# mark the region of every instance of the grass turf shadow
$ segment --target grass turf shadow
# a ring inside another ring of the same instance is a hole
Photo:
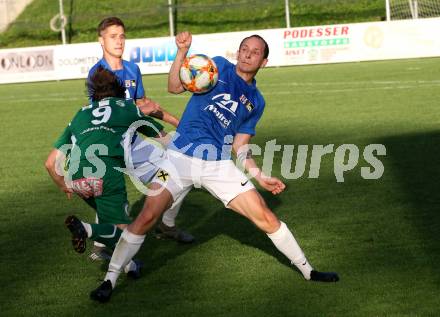
[[[391,171],[403,186],[405,195],[401,198],[408,201],[412,205],[411,212],[406,215],[416,228],[421,239],[427,241],[435,241],[439,242],[440,222],[440,195],[438,194],[440,186],[440,165],[438,164],[440,156],[440,132],[434,131],[429,133],[417,134],[411,134],[394,136],[379,140],[387,147],[387,157],[389,155]],[[425,247],[433,244],[429,243]]]
[[[219,235],[225,235],[243,244],[260,250],[275,258],[284,265],[291,266],[289,262],[273,245],[269,238],[257,228],[247,219],[232,211],[224,208],[220,202],[215,202],[215,197],[210,197],[214,201],[212,205],[202,205],[198,203],[197,195],[210,196],[205,190],[193,190],[186,199],[176,220],[177,226],[190,232],[197,238],[194,244],[186,245],[177,243],[173,241],[167,241],[157,240],[152,237],[154,230],[153,228],[147,235],[146,244],[141,250],[138,256],[147,262],[145,270],[146,275],[151,273],[160,268],[169,261],[183,254],[191,247],[205,243],[215,238]],[[279,198],[263,191],[261,194],[267,202],[268,206],[274,210],[280,203]],[[135,217],[139,213],[142,208],[144,201],[144,197],[142,197],[133,204],[131,214]],[[161,252],[156,252],[162,248],[167,251]],[[159,254],[159,258],[150,254]],[[199,219],[195,222],[194,223],[194,219]]]

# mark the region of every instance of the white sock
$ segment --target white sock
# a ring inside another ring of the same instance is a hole
[[[81,221],[81,222],[85,229],[87,233],[88,238],[90,238],[92,235],[92,229],[90,224],[86,223]]]
[[[184,199],[192,187],[190,186],[183,191],[176,197],[174,197],[174,201],[170,208],[166,210],[163,214],[162,218],[162,222],[167,226],[170,227],[174,227],[175,225],[175,220],[177,216],[182,205]]]
[[[168,227],[174,227],[175,225],[175,218],[166,217],[164,213],[163,219],[162,217],[162,222]]]
[[[175,220],[177,216],[179,209],[180,208],[173,208],[174,204],[173,205],[173,206],[164,212],[163,216],[162,217],[162,221],[166,226],[170,227],[174,227],[175,225]]]
[[[110,280],[114,289],[117,279],[125,266],[129,263],[132,258],[139,250],[145,238],[145,235],[137,235],[130,232],[126,228],[122,233],[113,253],[109,266],[108,271],[104,280]]]
[[[278,250],[284,254],[302,273],[305,279],[310,280],[310,274],[313,269],[307,260],[303,252],[295,239],[293,235],[284,222],[281,222],[280,228],[275,232],[267,235],[272,241]]]
[[[105,244],[100,243],[96,241],[94,241],[94,246],[102,248],[106,247]],[[99,215],[95,214],[95,223],[98,224],[99,222],[98,216]]]
[[[127,273],[131,271],[134,271],[136,268],[136,264],[132,259],[124,268],[124,272]]]

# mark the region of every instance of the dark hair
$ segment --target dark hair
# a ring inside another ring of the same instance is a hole
[[[125,26],[121,19],[120,19],[117,17],[107,17],[100,22],[97,28],[98,36],[101,36],[101,32],[108,28],[109,27],[114,25],[118,26],[122,26],[125,32]]]
[[[265,59],[268,58],[269,52],[269,48],[268,43],[259,35],[255,34],[244,38],[241,42],[239,48],[240,49],[245,41],[253,37],[259,39],[263,42],[265,46],[263,56]]]
[[[125,98],[125,89],[121,82],[114,73],[108,70],[101,66],[98,67],[91,77],[86,81],[86,85],[89,98],[93,101],[98,101],[107,97]]]

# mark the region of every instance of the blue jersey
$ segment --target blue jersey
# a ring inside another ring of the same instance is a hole
[[[135,100],[143,98],[145,94],[143,86],[142,77],[139,68],[135,63],[123,60],[122,61],[123,68],[119,70],[112,70],[106,60],[102,58],[91,68],[88,75],[88,79],[90,80],[91,75],[95,72],[97,67],[101,66],[108,70],[112,71],[119,79],[122,83],[126,90],[126,99],[131,100]]]
[[[214,57],[219,73],[219,79],[217,84],[210,92],[203,94],[193,94],[188,103],[178,126],[176,135],[170,148],[190,156],[197,157],[204,160],[225,160],[231,158],[231,144],[235,135],[239,133],[254,135],[256,125],[263,113],[265,105],[264,99],[256,86],[255,80],[250,84],[246,83],[242,78],[237,75],[235,65],[231,63],[222,57]]]

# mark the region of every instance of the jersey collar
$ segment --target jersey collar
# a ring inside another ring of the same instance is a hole
[[[236,65],[234,65],[233,71],[234,69],[234,74],[243,84],[252,89],[256,89],[256,80],[257,79],[253,78],[251,83],[250,84],[248,83],[242,78],[237,74],[236,69]]]
[[[101,57],[100,63],[104,68],[113,72],[122,71],[125,69],[125,64],[123,59],[122,61],[122,68],[117,70],[113,70],[105,59],[104,56],[102,59]]]

